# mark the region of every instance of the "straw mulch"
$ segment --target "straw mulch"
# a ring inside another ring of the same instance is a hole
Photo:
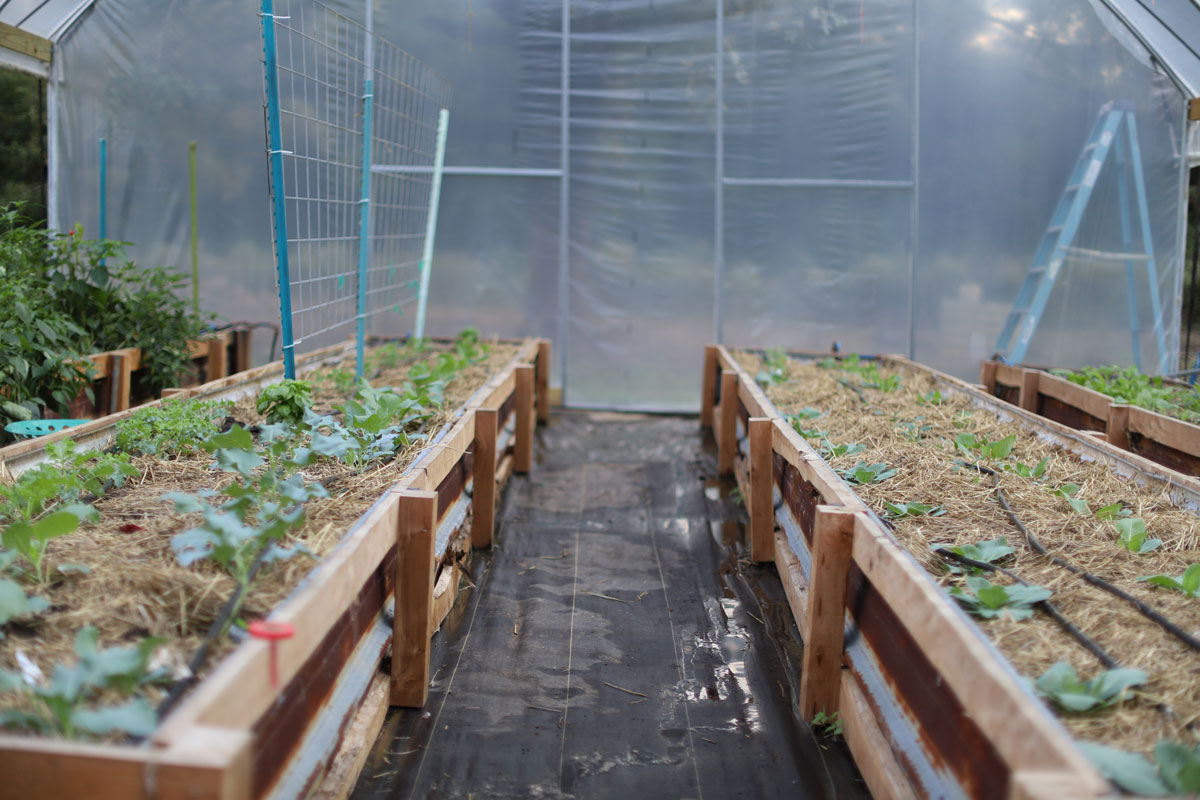
[[[833,444],[864,443],[866,452],[832,460],[833,467],[846,470],[859,460],[899,468],[898,475],[879,483],[852,487],[864,501],[883,516],[883,502],[917,501],[946,508],[944,516],[895,520],[895,536],[944,587],[957,582],[930,547],[936,543],[959,545],[1005,536],[1018,553],[999,562],[1027,581],[1050,588],[1059,610],[1122,665],[1148,671],[1150,682],[1118,708],[1085,715],[1060,714],[1065,726],[1078,737],[1149,755],[1160,738],[1200,744],[1200,656],[1124,602],[1092,586],[1033,552],[996,501],[991,478],[956,465],[955,435],[968,432],[992,442],[1014,434],[1017,442],[1008,461],[1035,466],[1044,456],[1052,459],[1041,482],[1004,471],[999,482],[1017,516],[1049,551],[1137,596],[1192,635],[1200,634],[1200,600],[1137,581],[1138,576],[1163,573],[1177,576],[1200,557],[1200,521],[1193,512],[1175,506],[1163,491],[1139,484],[1044,441],[1028,429],[973,406],[967,395],[940,388],[929,374],[886,367],[881,372],[901,375],[901,387],[892,393],[860,388],[865,401],[837,380],[862,385],[858,376],[792,359],[784,383],[766,389],[769,398],[783,415],[809,406],[825,413],[804,426],[825,431]],[[1047,616],[1038,613],[1028,622],[978,620],[980,627],[1019,672],[1034,679],[1057,661],[1068,660],[1086,680],[1104,667]],[[1150,536],[1163,540],[1161,549],[1139,556],[1119,547],[1115,524],[1073,512],[1066,501],[1047,490],[1075,482],[1093,510],[1118,502],[1146,523]],[[763,367],[759,356],[739,352],[736,359],[753,376]],[[940,405],[919,404],[917,398],[939,388],[944,399]],[[988,579],[1005,584],[1012,582],[995,572]]]
[[[162,497],[167,492],[218,489],[229,482],[229,475],[209,470],[210,456],[200,455],[167,460],[144,456],[133,459],[142,475],[96,502],[100,521],[50,543],[46,557],[53,579],[46,587],[27,589],[49,600],[50,611],[9,624],[0,645],[0,667],[16,669],[18,650],[33,660],[48,677],[55,663],[74,663],[74,634],[87,625],[98,627],[100,647],[131,643],[151,634],[168,640],[155,659],[181,670],[236,587],[234,580],[217,565],[205,561],[188,568],[177,565],[170,538],[196,524],[200,515],[178,515]],[[308,503],[305,524],[294,537],[319,556],[330,551],[359,516],[397,479],[423,446],[416,442],[385,466],[356,476],[342,463],[325,461],[303,470],[309,481],[345,475],[330,487],[331,498]],[[314,559],[302,555],[261,568],[239,613],[244,620],[267,615],[315,567]],[[461,371],[447,386],[443,411],[425,427],[431,438],[452,416],[455,409],[516,355],[519,346],[492,342],[487,358]],[[314,381],[314,407],[325,411],[337,401],[326,371],[307,377]],[[235,404],[229,414],[246,427],[263,421],[250,397]],[[373,376],[374,387],[400,386],[413,359]],[[227,636],[214,649],[200,675],[206,674],[236,644]],[[91,574],[57,575],[54,566],[59,563],[86,564]],[[0,693],[0,710],[24,706],[22,697]],[[353,355],[333,369],[354,367]]]

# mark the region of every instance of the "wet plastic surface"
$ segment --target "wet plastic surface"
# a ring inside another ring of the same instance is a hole
[[[392,710],[354,794],[354,798],[435,797],[732,797],[849,798],[869,796],[841,741],[812,731],[794,714],[800,646],[776,573],[744,562],[742,509],[728,499],[729,487],[715,480],[715,457],[694,418],[566,412],[541,431],[540,459],[531,475],[514,477],[499,518],[495,549],[475,560],[471,596],[463,597],[434,642],[434,680],[424,710]]]

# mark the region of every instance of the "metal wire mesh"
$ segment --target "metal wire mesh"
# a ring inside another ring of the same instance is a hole
[[[359,23],[314,0],[275,0],[273,8],[282,172],[273,179],[272,192],[284,192],[287,242],[279,242],[282,228],[276,220],[276,249],[286,246],[287,283],[290,289],[292,331],[295,353],[313,349],[352,335],[356,320],[359,279],[361,214],[369,214],[366,316],[400,313],[417,298],[420,259],[429,204],[439,108],[449,107],[450,85],[431,69]],[[372,78],[372,164],[363,164],[366,78]],[[373,164],[429,168],[416,172],[374,171]],[[362,197],[363,169],[371,170],[369,198]]]

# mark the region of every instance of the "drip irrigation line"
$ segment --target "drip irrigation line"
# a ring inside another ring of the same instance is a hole
[[[258,555],[251,566],[245,582],[239,584],[207,631],[204,641],[197,647],[188,663],[188,675],[175,681],[167,695],[155,711],[159,720],[163,720],[179,701],[187,690],[198,678],[198,672],[203,667],[213,643],[225,633],[244,600],[246,592],[262,564],[264,556],[269,548],[264,548]]]
[[[850,389],[855,393],[862,404],[869,405],[868,401],[860,388],[847,381],[841,379],[835,378],[835,381],[845,387]]]
[[[1047,599],[1034,604],[1056,622],[1068,634],[1093,655],[1108,669],[1119,668],[1120,664],[1098,644],[1084,633],[1060,612],[1056,606]],[[1031,585],[1011,571],[999,566],[969,558],[947,550],[935,550],[940,557],[987,571],[998,571],[1024,586]]]
[[[999,484],[999,473],[987,467],[956,459],[956,463],[976,470],[992,477],[997,500],[1014,526],[1021,532],[1030,547],[1038,553],[1045,556],[1054,564],[1076,575],[1086,582],[1131,604],[1144,616],[1157,624],[1195,651],[1200,651],[1200,640],[1187,632],[1142,601],[1122,589],[1068,561],[1050,553],[1019,519],[1009,504],[1005,495]]]

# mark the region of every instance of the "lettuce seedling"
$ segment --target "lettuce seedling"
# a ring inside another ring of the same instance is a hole
[[[1162,540],[1155,538],[1149,538],[1145,523],[1141,518],[1132,517],[1116,520],[1115,526],[1119,534],[1119,542],[1122,547],[1134,553],[1141,554],[1150,552],[1161,546]]]
[[[1076,742],[1084,754],[1102,774],[1122,789],[1134,795],[1159,797],[1173,795],[1193,796],[1200,793],[1200,747],[1168,740],[1161,740],[1156,744],[1154,764],[1137,754],[1088,742]]]
[[[995,539],[974,543],[969,543],[961,546],[935,545],[931,548],[936,551],[945,551],[982,563],[993,564],[1017,551],[1008,544],[1006,537],[1001,536]],[[968,570],[972,574],[980,574],[985,571],[981,568],[968,565],[957,565],[951,564],[947,566],[950,572],[958,574]]]
[[[1149,676],[1145,671],[1131,668],[1110,669],[1087,681],[1081,681],[1074,668],[1068,662],[1057,662],[1032,684],[1037,694],[1048,699],[1065,711],[1080,713],[1096,710],[1110,706],[1122,699],[1130,688],[1144,684]]]
[[[885,500],[883,504],[886,510],[886,516],[890,519],[897,519],[906,517],[925,516],[940,516],[946,513],[945,509],[941,506],[924,504],[919,502],[908,502],[892,503]]]
[[[838,470],[839,474],[850,483],[858,485],[864,485],[883,481],[897,474],[898,470],[894,468],[890,469],[883,463],[867,464],[860,460],[852,468],[845,470]]]
[[[857,443],[838,445],[833,445],[828,439],[824,439],[818,449],[822,456],[827,459],[831,459],[851,455],[855,455],[864,452],[867,448],[865,444]]]
[[[1015,621],[1022,621],[1032,617],[1033,605],[1048,599],[1052,595],[1052,591],[1041,586],[1016,584],[1008,586],[997,585],[980,576],[967,576],[966,581],[966,588],[955,587],[950,590],[950,595],[956,599],[968,612],[987,619],[1006,616]]]
[[[1137,579],[1161,587],[1171,589],[1182,593],[1189,598],[1195,598],[1200,595],[1200,563],[1193,563],[1178,578],[1162,574],[1141,577]]]
[[[1074,513],[1085,514],[1090,513],[1090,506],[1086,500],[1077,496],[1080,488],[1077,484],[1071,483],[1065,483],[1054,489],[1046,489],[1052,494],[1066,500]]]
[[[1006,471],[1013,472],[1021,477],[1036,480],[1040,479],[1045,473],[1050,461],[1050,457],[1048,456],[1039,461],[1036,466],[1032,467],[1019,462],[1011,463],[1006,463],[1001,467]]]

